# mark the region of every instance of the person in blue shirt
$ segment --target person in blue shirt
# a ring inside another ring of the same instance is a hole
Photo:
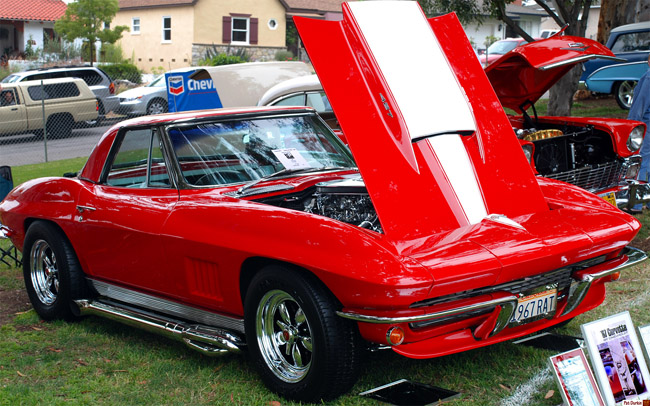
[[[644,181],[650,181],[650,90],[650,68],[640,79],[634,90],[633,97],[633,101],[627,119],[641,121],[646,124],[646,133],[640,151],[642,161],[639,173],[637,179]],[[638,204],[632,209],[639,212],[642,208],[642,204]],[[647,63],[650,65],[650,56]]]

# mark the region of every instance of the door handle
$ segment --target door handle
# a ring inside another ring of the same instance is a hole
[[[76,207],[77,211],[81,214],[85,211],[87,211],[91,212],[96,210],[96,208],[90,206],[86,206],[78,205]]]

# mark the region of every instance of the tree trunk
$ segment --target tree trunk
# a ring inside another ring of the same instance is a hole
[[[573,100],[573,96],[577,90],[578,86],[578,82],[582,72],[582,65],[578,64],[555,84],[550,90],[548,109],[548,115],[553,116],[570,116]],[[565,22],[569,24],[565,31],[565,35],[572,35],[581,37],[585,36],[588,15],[592,0],[576,0],[570,1],[567,0],[563,1],[555,1],[559,14]],[[582,14],[582,18],[578,17]]]
[[[578,81],[582,73],[582,66],[579,64],[562,77],[550,90],[548,109],[548,115],[557,116],[570,116],[572,107],[573,97],[578,88]]]
[[[598,28],[597,41],[603,44],[608,40],[611,29],[622,25],[650,20],[650,3],[646,0],[602,0]]]

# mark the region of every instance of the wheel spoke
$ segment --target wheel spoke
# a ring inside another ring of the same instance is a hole
[[[299,367],[303,367],[302,355],[301,354],[299,350],[299,345],[298,347],[297,343],[293,343],[292,348],[292,356],[294,361],[294,365]]]
[[[291,325],[291,320],[289,312],[285,304],[283,303],[282,303],[278,306],[278,310],[282,319],[287,325]]]
[[[304,348],[310,352],[312,351],[312,341],[311,337],[300,337],[300,341]]]
[[[299,308],[295,315],[296,326],[299,326],[303,324],[306,320],[306,318],[302,308]]]

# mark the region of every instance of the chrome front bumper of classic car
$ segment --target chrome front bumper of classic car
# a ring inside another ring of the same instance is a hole
[[[472,304],[448,308],[442,311],[427,312],[411,316],[392,317],[388,316],[379,316],[348,311],[340,311],[336,313],[341,317],[359,322],[377,324],[389,324],[396,325],[410,323],[434,322],[438,319],[446,320],[450,317],[476,314],[481,311],[490,312],[493,325],[489,331],[481,334],[473,334],[478,339],[486,339],[497,334],[510,324],[518,304],[518,298],[522,295],[504,291],[491,293],[491,299]],[[644,251],[627,246],[618,257],[584,269],[577,269],[572,272],[570,286],[565,305],[556,317],[560,317],[568,314],[577,308],[586,296],[593,283],[602,278],[611,276],[623,270],[646,260],[648,256]]]
[[[626,182],[620,185],[620,189],[615,192],[616,206],[621,209],[626,209],[630,210],[634,208],[634,206],[639,205],[644,206],[650,203],[650,184],[635,180],[627,180]]]

